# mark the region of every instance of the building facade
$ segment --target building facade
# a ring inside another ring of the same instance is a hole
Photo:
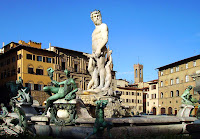
[[[88,58],[84,56],[82,52],[56,47],[52,47],[54,48],[49,50],[41,49],[41,43],[38,43],[30,41],[27,43],[20,40],[18,43],[12,42],[8,44],[3,47],[4,52],[0,56],[0,87],[5,87],[6,82],[11,81],[16,81],[20,76],[22,77],[24,86],[30,87],[32,91],[31,90],[31,94],[36,101],[37,99],[41,105],[49,96],[42,90],[44,86],[51,85],[51,81],[47,73],[47,69],[51,67],[55,70],[54,75],[54,80],[59,81],[63,81],[66,77],[63,71],[66,68],[70,70],[72,78],[74,78],[77,85],[80,89],[86,89],[88,83],[90,79],[90,77],[87,71]]]
[[[159,110],[158,95],[158,80],[153,80],[146,83],[150,84],[149,85],[148,90],[146,93],[146,113],[150,114],[157,115]]]
[[[158,68],[159,72],[158,71],[159,83],[159,97],[158,95],[159,103],[159,114],[167,114],[172,115],[170,114],[176,115],[178,111],[181,104],[181,96],[185,90],[191,84],[194,88],[196,85],[195,81],[193,80],[191,76],[196,73],[196,71],[200,70],[200,55],[198,55],[192,57],[175,62]],[[194,98],[199,99],[199,95],[193,88],[190,92],[193,96]],[[197,106],[195,106],[195,108],[192,113],[193,116],[195,114],[197,110]]]
[[[138,88],[130,87],[117,87],[117,91],[121,92],[121,96],[120,98],[122,102],[122,106],[123,106],[128,109],[129,109],[129,113],[133,112],[134,114],[143,112],[143,90]]]

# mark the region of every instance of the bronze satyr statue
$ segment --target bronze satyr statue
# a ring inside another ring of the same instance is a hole
[[[47,112],[49,107],[52,107],[54,101],[58,100],[59,99],[65,98],[65,100],[69,101],[76,98],[76,93],[78,90],[78,89],[74,80],[72,79],[74,78],[70,78],[70,70],[69,72],[66,68],[64,71],[65,75],[66,73],[67,79],[65,81],[59,82],[53,80],[53,74],[54,70],[51,68],[50,68],[46,71],[48,71],[48,75],[49,75],[52,81],[52,83],[56,86],[47,86],[42,89],[49,94],[50,96],[52,92],[53,93],[55,94],[51,96],[46,100],[46,106],[45,110],[43,114],[43,116],[46,115]],[[60,85],[64,85],[64,87],[59,87]]]
[[[96,116],[96,118],[93,129],[93,132],[86,137],[86,139],[95,134],[96,134],[96,137],[101,136],[102,136],[103,133],[102,132],[106,127],[110,138],[112,137],[110,133],[110,129],[112,128],[112,123],[110,122],[106,122],[104,119],[104,109],[108,103],[108,101],[106,100],[99,100],[95,102],[96,106],[96,112],[95,110]]]

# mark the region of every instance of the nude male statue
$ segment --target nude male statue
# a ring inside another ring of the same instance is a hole
[[[95,29],[92,34],[92,54],[90,57],[88,68],[88,70],[92,77],[92,80],[90,81],[94,82],[93,89],[97,88],[101,89],[104,87],[105,81],[105,73],[106,75],[105,66],[105,56],[107,52],[106,43],[107,45],[108,39],[108,28],[106,24],[102,23],[102,19],[100,11],[98,10],[99,11],[95,11],[91,12],[91,19],[93,22],[95,26]],[[100,78],[100,83],[98,80],[98,75]],[[89,89],[90,89],[89,85],[88,88]],[[97,69],[94,68],[97,67]]]
[[[66,68],[64,71],[64,72],[66,75],[67,79],[61,82],[58,82],[53,80],[51,81],[55,86],[56,87],[52,86],[47,86],[42,89],[49,94],[52,93],[54,93],[55,94],[51,96],[47,99],[46,103],[47,101],[46,105],[45,110],[43,114],[43,116],[45,116],[48,110],[48,108],[52,106],[54,101],[55,101],[59,99],[63,99],[63,98],[68,101],[69,101],[76,98],[76,93],[78,90],[78,89],[75,82],[73,78],[70,77],[70,70],[69,72]],[[49,68],[48,71],[48,75],[49,75],[52,80],[53,78],[53,73],[55,71],[51,68]],[[63,87],[60,86],[63,85]]]

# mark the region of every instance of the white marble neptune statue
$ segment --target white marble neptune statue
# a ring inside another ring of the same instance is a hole
[[[86,55],[90,58],[89,61],[88,70],[92,78],[89,83],[87,89],[89,90],[104,91],[109,89],[111,82],[112,78],[111,77],[111,66],[112,60],[109,49],[107,49],[106,45],[108,41],[108,28],[106,24],[104,23],[102,23],[102,18],[101,14],[99,10],[92,11],[90,16],[95,26],[95,28],[92,34],[92,54],[84,54]],[[110,64],[106,66],[107,63],[109,63]],[[110,60],[109,62],[107,61]]]

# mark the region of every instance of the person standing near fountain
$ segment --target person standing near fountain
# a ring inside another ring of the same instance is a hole
[[[91,76],[92,76],[92,80],[90,82],[94,83],[93,84],[92,88],[91,87],[91,83],[89,83],[88,88],[89,89],[95,89],[96,88],[101,89],[104,87],[105,81],[105,77],[106,73],[105,68],[105,56],[107,52],[106,43],[107,45],[108,39],[108,28],[106,24],[102,23],[102,18],[101,14],[99,10],[98,11],[94,10],[96,11],[91,12],[91,19],[93,22],[95,26],[95,29],[92,34],[92,54],[90,57],[88,68],[88,70]],[[100,77],[100,81],[98,80],[98,76]],[[96,67],[98,68],[95,68]]]

